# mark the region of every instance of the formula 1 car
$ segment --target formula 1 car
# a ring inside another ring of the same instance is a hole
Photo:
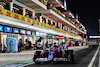
[[[36,51],[33,58],[33,63],[34,61],[37,65],[37,63],[48,62],[54,63],[62,61],[60,62],[64,61],[62,62],[74,62],[74,51],[72,50],[61,50],[66,48],[62,47],[56,47],[58,48],[53,47],[55,48],[50,48],[50,50],[46,50],[42,52],[43,51]]]

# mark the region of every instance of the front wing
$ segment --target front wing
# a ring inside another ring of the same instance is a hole
[[[67,58],[53,58],[53,61],[67,61]]]
[[[37,62],[44,62],[48,61],[48,58],[38,58],[34,61]]]

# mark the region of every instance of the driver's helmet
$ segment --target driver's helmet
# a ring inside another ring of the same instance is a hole
[[[50,49],[50,51],[53,51],[53,46],[51,46]]]

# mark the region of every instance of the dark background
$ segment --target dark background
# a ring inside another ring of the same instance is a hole
[[[85,26],[87,30],[87,34],[90,35],[98,35],[99,33],[99,23],[98,19],[100,18],[100,0],[66,0],[67,4],[67,10],[70,10],[74,15],[77,14],[78,14],[79,19],[78,19],[80,22],[81,23]],[[65,0],[61,0],[62,2]]]

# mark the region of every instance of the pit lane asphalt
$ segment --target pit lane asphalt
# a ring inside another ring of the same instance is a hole
[[[75,62],[73,63],[65,63],[67,64],[63,63],[59,63],[53,64],[49,63],[43,64],[32,64],[24,67],[87,67],[95,53],[97,49],[97,47],[94,48],[89,48],[79,51],[75,52],[75,56],[74,59],[75,57]]]

